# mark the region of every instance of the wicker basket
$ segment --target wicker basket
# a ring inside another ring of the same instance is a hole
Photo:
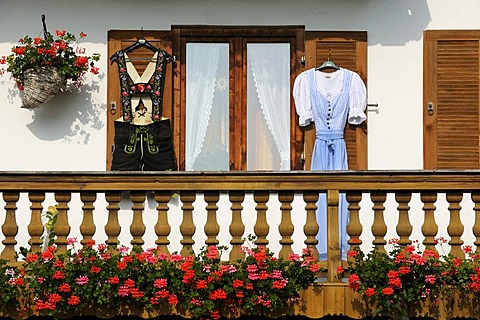
[[[64,79],[55,67],[41,67],[36,69],[29,69],[24,72],[24,93],[22,101],[22,108],[32,109],[40,107],[55,96],[59,92],[63,85]]]

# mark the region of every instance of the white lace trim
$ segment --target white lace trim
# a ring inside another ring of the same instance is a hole
[[[290,162],[290,154],[289,149],[287,143],[283,143],[278,135],[273,131],[272,116],[270,110],[272,108],[268,108],[268,103],[267,94],[261,84],[266,80],[255,71],[261,66],[261,62],[258,56],[254,54],[250,54],[250,56],[252,67],[252,73],[257,93],[260,103],[261,108],[268,127],[273,137],[278,151],[279,151],[281,159],[281,170],[288,170]]]
[[[194,144],[195,148],[192,157],[190,161],[186,161],[186,170],[189,171],[193,170],[194,163],[202,151],[203,145],[205,139],[206,133],[210,120],[211,113],[215,89],[215,78],[218,67],[219,55],[219,48],[214,48],[214,51],[212,55],[212,59],[208,60],[209,65],[207,68],[207,73],[203,79],[205,83],[204,88],[205,88],[200,108],[200,117],[198,126],[198,132],[197,132]]]

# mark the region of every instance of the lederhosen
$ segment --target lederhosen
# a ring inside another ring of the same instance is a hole
[[[162,119],[162,104],[165,66],[167,61],[165,52],[158,49],[155,70],[148,82],[134,83],[128,73],[124,51],[118,51],[116,55],[120,79],[122,111],[123,121],[114,121],[115,133],[111,170],[124,171],[157,171],[176,170],[176,160],[171,133],[170,119]],[[145,125],[131,124],[134,114],[132,110],[132,96],[139,93],[148,95],[152,103],[152,111],[151,118],[153,123]]]

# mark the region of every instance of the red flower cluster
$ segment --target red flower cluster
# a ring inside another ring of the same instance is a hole
[[[360,277],[356,274],[352,274],[348,279],[348,286],[354,290],[355,291],[359,290],[360,288]]]
[[[13,288],[12,294],[30,293],[28,297],[19,297],[18,301],[25,301],[27,307],[32,305],[39,314],[57,317],[90,305],[93,300],[100,309],[106,305],[113,307],[127,306],[154,307],[166,304],[183,308],[196,318],[207,316],[213,319],[220,319],[218,309],[230,306],[235,311],[254,315],[259,314],[264,310],[274,311],[284,307],[298,299],[300,291],[315,280],[315,273],[319,270],[318,261],[314,259],[311,251],[307,250],[300,255],[293,255],[287,260],[277,258],[265,247],[244,250],[245,254],[244,259],[232,263],[221,261],[223,247],[211,246],[197,255],[182,256],[178,254],[166,255],[153,248],[145,251],[120,247],[116,251],[103,244],[98,245],[92,240],[86,241],[81,249],[76,249],[76,239],[67,239],[68,249],[63,253],[59,254],[53,245],[42,252],[26,254],[24,267],[20,272],[8,271],[8,285]],[[22,304],[18,310],[26,309]]]
[[[381,310],[380,315],[390,317],[399,313],[399,308],[408,308],[410,303],[416,303],[420,300],[432,297],[434,300],[442,291],[457,290],[480,290],[480,254],[475,253],[470,245],[463,247],[466,258],[454,257],[450,255],[440,256],[436,250],[427,248],[420,252],[418,242],[404,246],[400,246],[397,239],[392,239],[387,242],[394,247],[390,252],[381,252],[376,249],[366,254],[357,247],[349,252],[348,256],[351,257],[348,270],[351,274],[348,280],[348,285],[352,290],[361,292],[367,303],[371,303],[377,310]],[[441,246],[447,242],[444,238],[435,239],[435,243]],[[337,271],[342,275],[346,270],[340,266]]]
[[[99,74],[99,69],[93,65],[100,59],[100,55],[96,53],[90,56],[85,55],[85,48],[78,48],[76,41],[76,37],[72,34],[64,30],[61,31],[57,30],[54,35],[48,35],[44,38],[26,36],[19,40],[20,45],[16,45],[12,47],[12,52],[9,56],[0,58],[0,64],[8,64],[6,71],[11,73],[19,88],[24,87],[24,72],[29,69],[38,69],[44,67],[55,67],[64,78],[65,84],[70,83],[79,88],[83,83],[86,71],[95,74]],[[87,35],[82,32],[79,38],[83,38]],[[5,69],[0,69],[0,74],[4,73]]]
[[[210,293],[209,296],[210,299],[213,300],[225,300],[227,297],[227,293],[222,289],[216,289],[215,291]]]
[[[88,58],[87,57],[79,56],[81,57],[77,57],[74,62],[74,66],[78,68],[84,68],[88,62]]]

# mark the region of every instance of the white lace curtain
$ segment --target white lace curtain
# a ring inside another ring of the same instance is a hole
[[[249,44],[247,48],[247,56],[249,60],[250,70],[254,83],[259,104],[268,127],[272,135],[281,160],[280,169],[288,171],[290,162],[290,55],[289,44]],[[186,73],[186,171],[194,170],[195,162],[201,154],[210,120],[214,98],[217,73],[219,66],[219,53],[228,55],[228,44],[196,43],[187,44]]]
[[[186,159],[186,171],[192,171],[196,160],[201,152],[207,129],[209,124],[215,88],[215,82],[218,65],[220,48],[216,45],[210,44],[194,43],[196,44],[187,44],[186,79]]]
[[[251,65],[252,72],[259,101],[267,124],[273,137],[281,159],[281,170],[288,170],[290,167],[290,62],[290,55],[289,44],[271,43],[273,44],[248,44],[247,50]]]

